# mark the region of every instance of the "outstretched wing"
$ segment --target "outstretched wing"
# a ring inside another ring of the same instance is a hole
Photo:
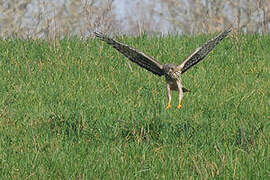
[[[157,61],[151,57],[144,54],[145,53],[140,52],[133,48],[129,46],[119,42],[100,33],[96,32],[95,33],[96,37],[100,38],[103,41],[110,45],[116,49],[125,56],[133,62],[153,73],[160,76],[165,74],[164,73],[164,72],[161,64]]]
[[[189,56],[179,65],[177,66],[177,70],[181,70],[181,72],[182,74],[190,68],[202,60],[217,44],[222,40],[231,32],[232,28],[229,28],[227,29],[221,33],[216,37],[210,40],[200,47],[198,48]]]

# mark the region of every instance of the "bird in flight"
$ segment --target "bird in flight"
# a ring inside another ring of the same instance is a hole
[[[193,66],[199,62],[222,40],[231,32],[232,28],[228,28],[212,39],[208,41],[200,47],[198,48],[185,59],[182,63],[178,65],[170,64],[161,64],[155,59],[127,45],[117,41],[99,32],[95,32],[96,37],[100,38],[103,41],[110,45],[121,53],[125,56],[130,60],[135,63],[141,67],[146,69],[156,75],[161,76],[165,76],[167,87],[168,104],[166,108],[167,109],[171,108],[171,90],[178,91],[178,104],[177,108],[179,109],[182,107],[181,103],[183,98],[184,92],[190,91],[183,87],[181,80],[181,75]]]

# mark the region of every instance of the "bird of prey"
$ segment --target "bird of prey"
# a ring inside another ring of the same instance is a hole
[[[181,103],[184,93],[185,92],[190,91],[183,87],[181,80],[181,75],[193,66],[199,62],[222,40],[231,32],[232,28],[227,28],[222,32],[214,38],[210,40],[198,48],[185,59],[182,63],[178,65],[170,64],[163,64],[163,65],[153,58],[125,44],[119,42],[99,32],[95,32],[96,37],[100,38],[103,41],[110,45],[121,53],[125,56],[130,60],[135,63],[141,67],[146,69],[156,75],[160,76],[164,75],[167,84],[167,88],[168,104],[166,108],[167,109],[171,108],[171,90],[178,91],[178,104],[177,108],[179,109],[182,107]]]

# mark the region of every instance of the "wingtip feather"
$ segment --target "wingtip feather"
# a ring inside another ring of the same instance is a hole
[[[105,35],[100,32],[96,31],[94,33],[96,37],[101,38],[101,39],[105,37]]]

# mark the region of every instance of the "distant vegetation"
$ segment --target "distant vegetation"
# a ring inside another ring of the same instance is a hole
[[[115,50],[99,40],[91,39],[84,41],[74,38],[53,41],[12,39],[0,40],[0,179],[133,179],[194,179],[220,178],[231,179],[268,179],[270,175],[270,97],[270,63],[269,58],[270,36],[238,35],[233,34],[219,45],[201,62],[183,75],[183,84],[193,92],[185,95],[182,109],[165,110],[167,103],[166,90],[164,80],[131,63]],[[196,48],[214,35],[193,37],[187,36],[148,37],[144,35],[136,38],[126,37],[118,37],[119,40],[133,46],[158,59],[163,63],[170,62],[179,63]],[[173,106],[177,104],[177,97],[174,93]]]
[[[56,39],[54,37],[64,37],[77,35],[84,38],[93,35],[92,33],[97,30],[116,35],[123,34],[136,35],[140,35],[145,32],[152,34],[180,33],[193,35],[203,33],[213,33],[231,25],[239,32],[256,33],[264,34],[269,33],[270,27],[270,0],[169,0],[135,0],[127,2],[124,0],[107,0],[103,1],[97,0],[38,0],[8,0],[4,1],[0,1],[0,37],[24,37]]]

